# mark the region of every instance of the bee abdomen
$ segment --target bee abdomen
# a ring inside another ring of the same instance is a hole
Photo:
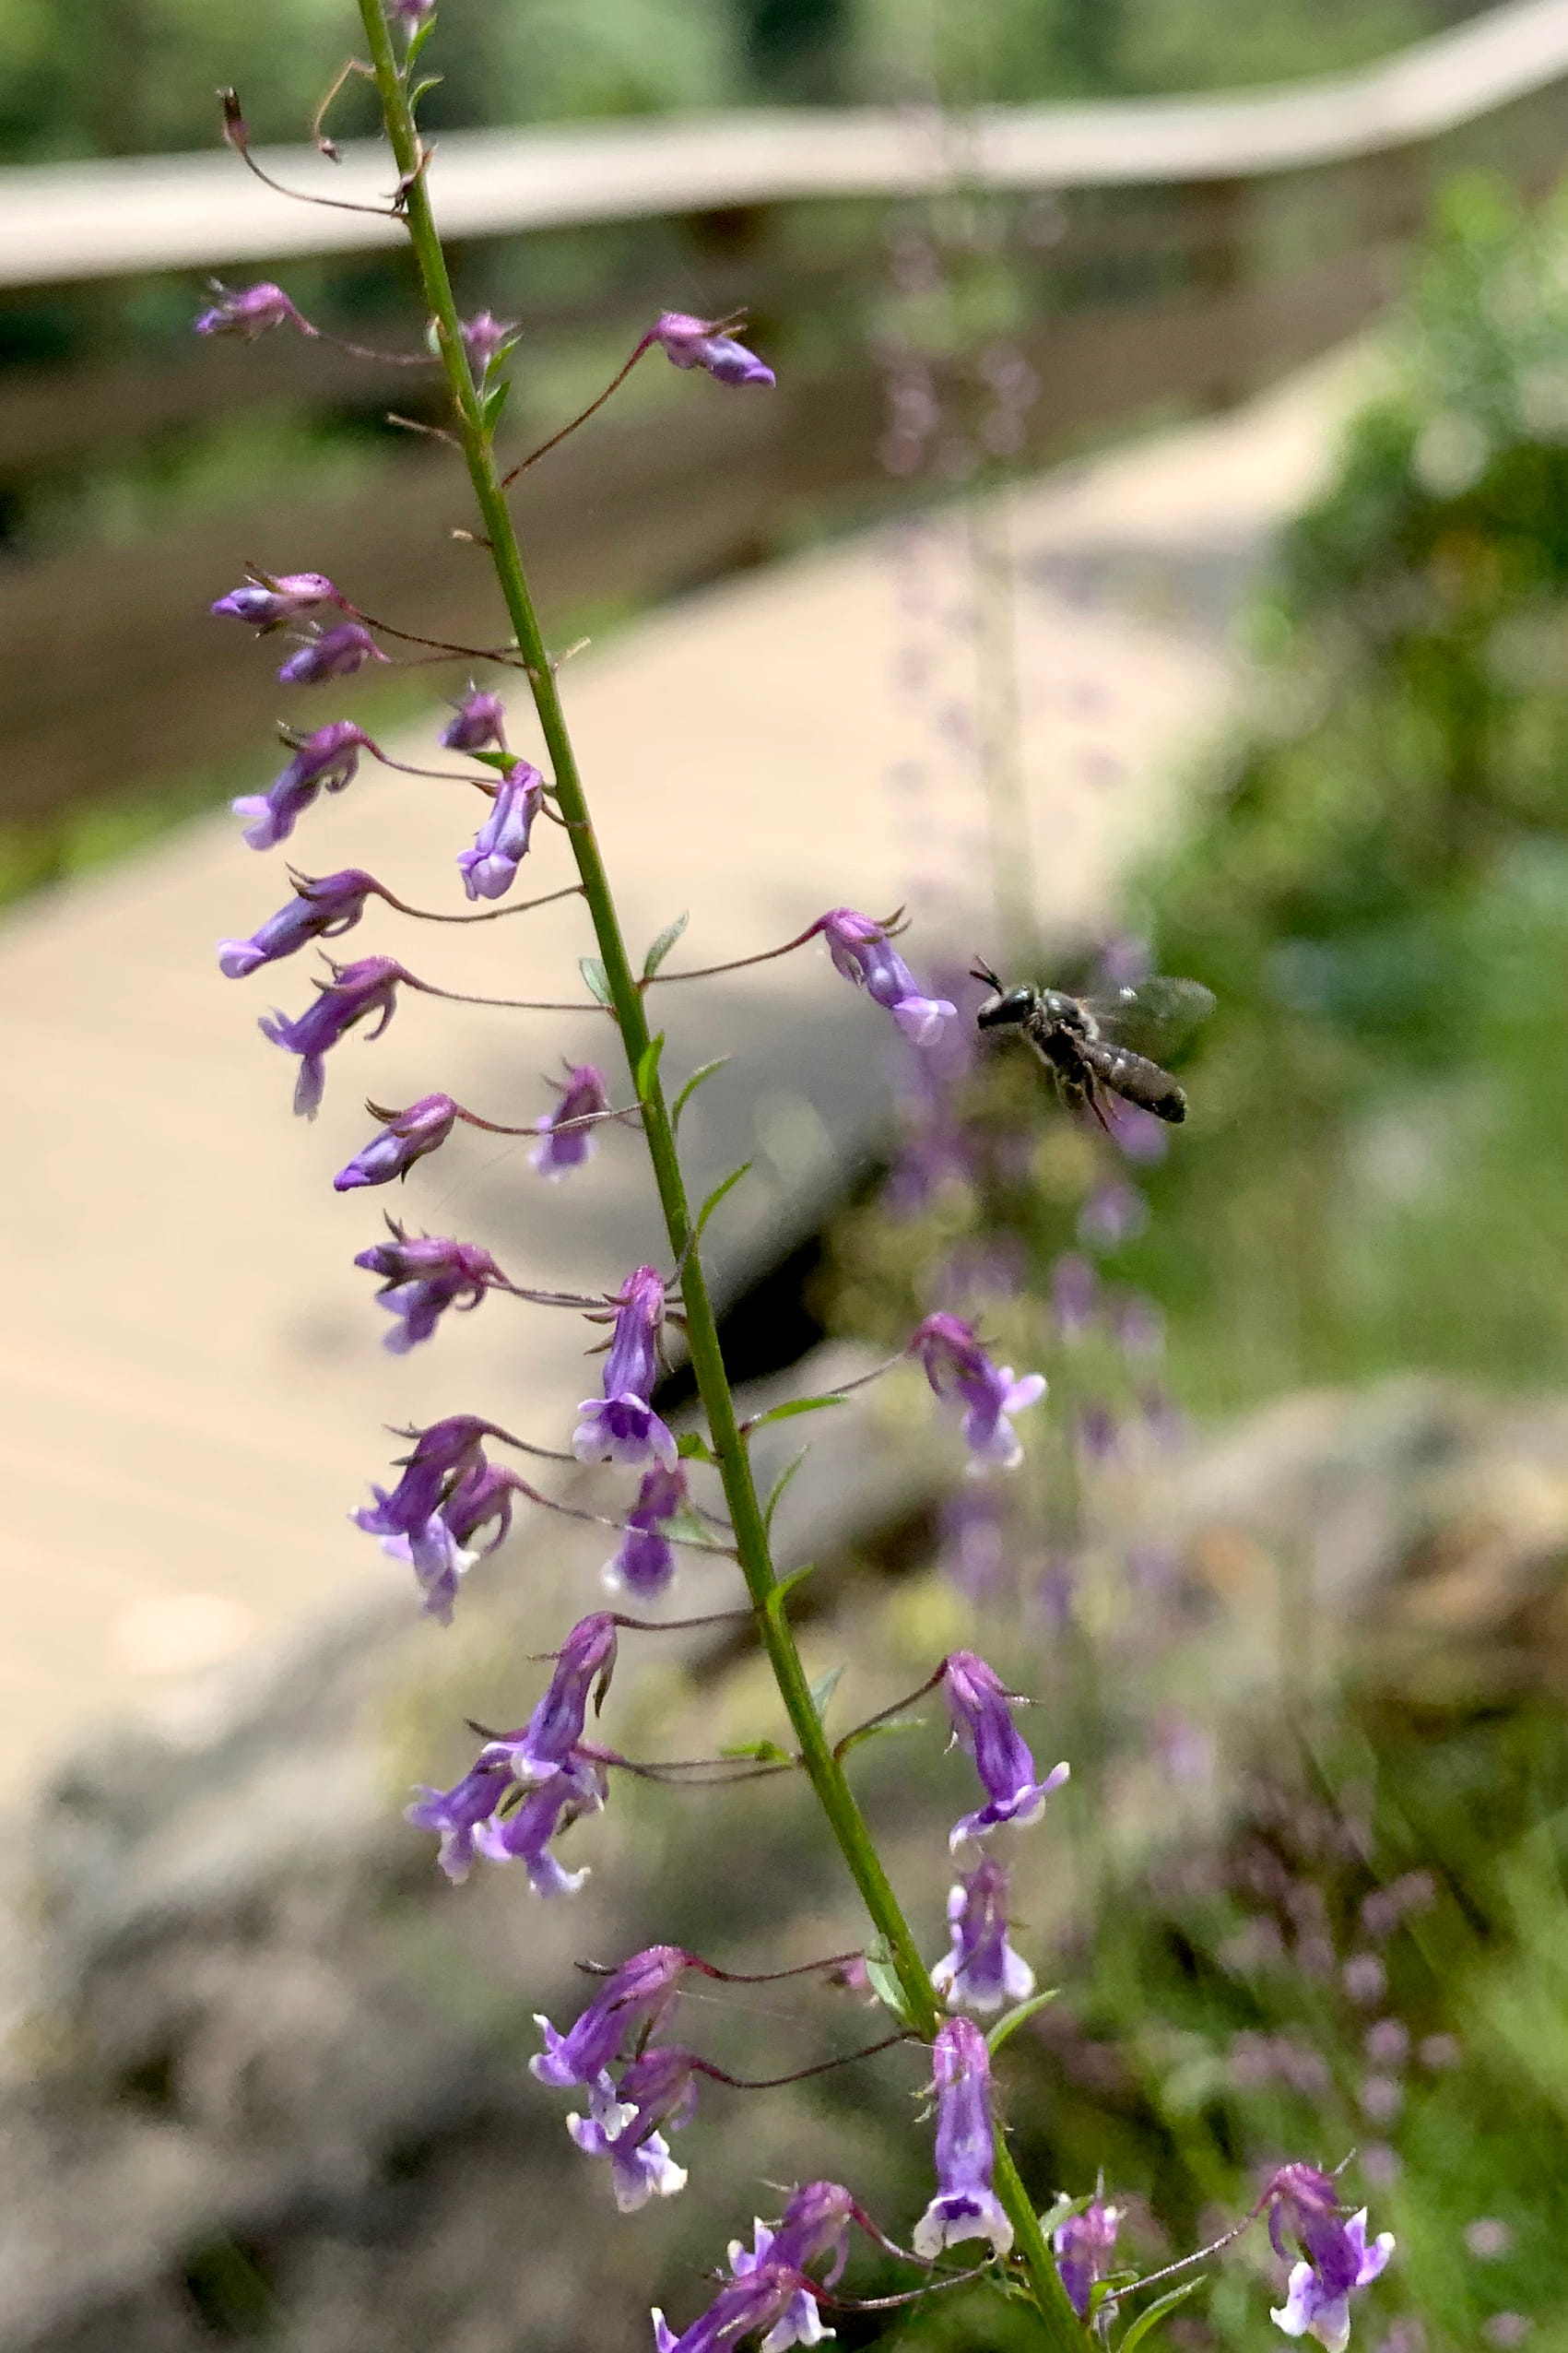
[[[1171,1124],[1182,1124],[1186,1117],[1186,1100],[1184,1091],[1169,1074],[1154,1062],[1127,1049],[1108,1046],[1097,1039],[1079,1040],[1079,1051],[1102,1083],[1126,1099]]]

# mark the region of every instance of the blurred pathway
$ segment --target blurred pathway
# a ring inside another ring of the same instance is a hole
[[[198,1719],[205,1673],[319,1611],[383,1589],[392,1569],[344,1516],[395,1450],[383,1426],[480,1410],[545,1444],[563,1445],[584,1378],[576,1320],[493,1299],[407,1359],[384,1354],[371,1279],[351,1266],[389,1207],[414,1226],[484,1241],[519,1283],[610,1286],[643,1251],[658,1258],[635,1140],[617,1130],[575,1181],[544,1188],[515,1144],[462,1130],[400,1194],[335,1196],[330,1175],[371,1132],[363,1095],[399,1105],[439,1087],[504,1121],[533,1118],[549,1101],[538,1073],[609,1041],[594,1023],[449,1006],[408,996],[383,1041],[338,1047],[314,1127],[288,1116],[293,1067],[253,1027],[270,1003],[298,1011],[310,994],[304,956],[237,985],[217,975],[212,941],[248,930],[287,895],[281,857],[253,857],[220,814],[94,879],[27,905],[0,928],[0,1013],[7,1033],[0,1345],[0,1774],[12,1783],[127,1707]],[[571,714],[634,943],[690,906],[692,928],[671,964],[718,961],[786,938],[831,905],[890,908],[923,874],[940,925],[921,924],[911,959],[986,944],[981,811],[963,740],[973,665],[961,533],[945,522],[878,533],[698,595],[580,656],[567,674]],[[1233,674],[1225,634],[1238,591],[1273,527],[1317,478],[1356,373],[1337,362],[1226,420],[1175,432],[1019,491],[1014,509],[1026,763],[1042,893],[1051,921],[1075,930],[1106,914],[1118,861],[1161,818],[1184,754],[1219,717]],[[669,1073],[730,1049],[737,1066],[703,1091],[690,1123],[705,1170],[759,1160],[714,1227],[729,1280],[808,1216],[845,1144],[871,1139],[888,1098],[890,1025],[817,952],[664,999]],[[348,793],[309,814],[290,846],[311,872],[365,864],[415,903],[460,906],[450,861],[474,825],[467,799],[369,767]],[[393,952],[442,985],[523,998],[575,994],[574,958],[592,944],[577,901],[511,922],[451,932],[369,916],[347,952]],[[548,829],[527,877],[535,891],[566,878],[564,848]],[[352,694],[311,706],[315,720],[352,707]]]

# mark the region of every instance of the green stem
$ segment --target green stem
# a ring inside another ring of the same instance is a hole
[[[798,1744],[800,1760],[900,1982],[911,2021],[929,2040],[944,2014],[852,1790],[824,1732],[775,1579],[764,1518],[737,1422],[665,1094],[656,1068],[642,1081],[643,1123],[670,1247],[679,1265],[689,1351],[734,1528],[737,1555],[778,1689]],[[553,768],[556,805],[565,820],[633,1085],[650,1044],[643,998],[629,955],[570,738],[550,658],[541,633],[465,348],[446,263],[428,196],[418,130],[380,0],[358,0],[389,139],[407,189],[406,219],[452,396],[463,454]],[[1054,2353],[1082,2353],[1084,2337],[1062,2286],[1030,2198],[998,2134],[996,2181]]]

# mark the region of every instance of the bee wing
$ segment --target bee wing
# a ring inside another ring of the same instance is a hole
[[[1177,1049],[1215,1008],[1216,999],[1205,986],[1192,979],[1152,976],[1138,984],[1084,1000],[1102,1034],[1156,1059]]]

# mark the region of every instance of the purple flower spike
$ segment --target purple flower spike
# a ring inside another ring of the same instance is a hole
[[[334,1189],[344,1191],[379,1185],[405,1176],[417,1161],[443,1144],[460,1115],[460,1106],[448,1094],[437,1094],[422,1098],[390,1117],[381,1130],[334,1176]]]
[[[377,1303],[400,1321],[383,1337],[388,1352],[400,1354],[433,1336],[442,1315],[451,1307],[467,1312],[479,1306],[487,1289],[507,1280],[489,1252],[478,1246],[430,1236],[410,1238],[390,1220],[392,1239],[356,1255],[355,1265],[383,1278]]]
[[[947,1916],[954,1937],[950,1952],[932,1969],[932,1982],[951,2009],[966,2009],[984,2014],[1029,1999],[1035,1984],[1034,1972],[1012,1948],[1008,1937],[1008,1874],[1005,1866],[984,1855],[973,1871],[962,1874],[949,1895]]]
[[[627,1532],[619,1550],[605,1567],[605,1582],[612,1591],[626,1590],[641,1601],[654,1599],[667,1590],[675,1576],[674,1552],[663,1531],[666,1524],[686,1508],[690,1497],[685,1470],[678,1463],[672,1469],[657,1464],[643,1474],[635,1505],[627,1516]]]
[[[500,322],[488,309],[460,324],[461,337],[476,376],[482,379],[494,361],[504,352],[520,334],[519,324]]]
[[[1068,1779],[1070,1768],[1061,1762],[1039,1783],[1031,1750],[1016,1729],[1010,1710],[1014,1697],[985,1661],[973,1653],[961,1650],[948,1654],[940,1674],[957,1744],[973,1758],[989,1801],[983,1808],[959,1821],[949,1837],[954,1850],[967,1839],[979,1839],[1005,1822],[1025,1827],[1039,1819],[1046,1798]]]
[[[383,885],[363,869],[345,869],[323,878],[296,877],[295,897],[246,940],[226,940],[218,943],[219,968],[227,977],[241,978],[272,962],[288,957],[312,941],[340,936],[360,922],[367,897],[383,894]]]
[[[409,977],[402,964],[387,957],[372,957],[333,968],[332,983],[318,982],[319,996],[301,1016],[292,1022],[277,1011],[257,1023],[269,1041],[301,1058],[294,1096],[295,1113],[314,1117],[324,1091],[324,1055],[350,1028],[375,1012],[380,1017],[368,1037],[372,1040],[383,1034],[396,1009],[396,985]]]
[[[885,927],[855,910],[842,908],[830,911],[812,928],[825,938],[836,970],[857,985],[866,988],[874,1000],[891,1012],[902,1033],[916,1046],[929,1046],[957,1013],[950,1001],[923,997],[913,976],[892,945]]]
[[[649,341],[658,343],[673,364],[683,371],[701,367],[720,382],[731,385],[757,384],[772,387],[776,381],[773,371],[730,336],[716,331],[717,323],[704,321],[689,314],[664,313],[651,332]]]
[[[636,1953],[609,1976],[567,2035],[561,2036],[545,2016],[535,2016],[545,2038],[545,2050],[530,2060],[530,2071],[537,2080],[557,2088],[594,2086],[629,2042],[649,2034],[672,2000],[691,1957],[678,1945],[656,1945]]]
[[[354,674],[369,661],[388,662],[391,658],[380,649],[368,628],[360,622],[348,621],[312,637],[280,666],[277,674],[279,681],[289,684],[312,684]]]
[[[659,1345],[666,1303],[665,1283],[654,1269],[643,1266],[632,1272],[618,1296],[614,1336],[603,1372],[603,1398],[580,1403],[581,1420],[573,1435],[573,1450],[580,1461],[612,1461],[624,1468],[640,1468],[656,1461],[672,1472],[678,1458],[675,1439],[648,1402],[659,1372]]]
[[[1090,2319],[1093,2287],[1109,2270],[1123,2211],[1096,2198],[1086,2208],[1067,2218],[1053,2234],[1053,2247],[1063,2286],[1081,2321]]]
[[[209,609],[215,616],[236,618],[256,628],[260,634],[269,633],[287,621],[324,604],[342,608],[346,601],[332,581],[323,574],[305,573],[247,582],[213,603]]]
[[[449,1791],[422,1787],[418,1802],[407,1809],[405,1817],[413,1827],[435,1832],[440,1838],[439,1866],[451,1881],[462,1883],[473,1866],[476,1830],[491,1817],[513,1784],[503,1763],[488,1765],[482,1757]]]
[[[609,1110],[607,1077],[595,1065],[569,1066],[564,1082],[551,1082],[560,1088],[561,1099],[553,1111],[537,1123],[544,1140],[528,1153],[530,1165],[540,1174],[554,1181],[588,1160],[596,1140],[595,1128],[569,1124]]]
[[[520,863],[528,851],[532,827],[543,800],[543,778],[527,762],[517,761],[498,787],[489,813],[477,834],[473,847],[459,853],[456,860],[469,900],[501,898],[511,886]]]
[[[532,1893],[547,1898],[576,1893],[589,1874],[587,1868],[569,1874],[549,1850],[549,1843],[584,1815],[601,1811],[607,1792],[607,1776],[602,1764],[585,1752],[578,1752],[569,1767],[528,1792],[511,1814],[485,1821],[475,1833],[475,1845],[489,1861],[524,1862]]]
[[[265,281],[243,290],[228,290],[214,280],[212,290],[217,299],[213,306],[196,316],[193,330],[202,336],[237,336],[249,342],[288,322],[308,335],[312,331],[282,288]]]
[[[976,1467],[985,1464],[1010,1470],[1022,1460],[1022,1448],[1008,1417],[1037,1401],[1046,1391],[1045,1377],[1036,1373],[1016,1378],[1010,1366],[998,1368],[977,1340],[973,1324],[948,1313],[937,1313],[925,1318],[912,1336],[908,1351],[920,1359],[933,1391],[940,1398],[955,1397],[966,1408],[962,1432]]]
[[[454,704],[454,715],[443,729],[439,739],[443,748],[460,752],[473,753],[492,746],[504,747],[504,706],[499,694],[480,689],[471,682],[466,692]]]
[[[572,2114],[567,2118],[568,2132],[584,2155],[609,2158],[617,2205],[623,2214],[640,2210],[651,2196],[671,2196],[686,2185],[687,2172],[673,2163],[660,2127],[679,2131],[690,2120],[696,2107],[694,2054],[673,2047],[646,2051],[631,2061],[616,2085],[607,2073],[590,2090],[589,2115]]]
[[[257,851],[273,848],[290,835],[300,816],[314,800],[319,790],[340,791],[356,774],[360,748],[374,748],[370,738],[354,722],[341,721],[330,724],[298,740],[294,758],[264,796],[242,796],[230,804],[234,813],[250,820],[243,839]]]
[[[415,1448],[398,1462],[403,1474],[395,1489],[390,1492],[372,1485],[375,1504],[359,1508],[351,1516],[362,1531],[378,1536],[413,1538],[449,1499],[449,1487],[457,1493],[475,1472],[488,1470],[481,1445],[486,1436],[502,1436],[497,1426],[474,1415],[456,1415],[415,1433]]]
[[[1271,2311],[1271,2317],[1283,2333],[1295,2337],[1311,2335],[1330,2353],[1345,2353],[1350,2332],[1349,2297],[1380,2276],[1396,2247],[1393,2234],[1384,2233],[1368,2248],[1365,2208],[1346,2217],[1332,2179],[1311,2166],[1296,2163],[1278,2170],[1267,2191],[1269,2233],[1277,2252],[1286,2259],[1290,2241],[1302,2256],[1290,2272],[1285,2305]]]
[[[947,2247],[982,2237],[989,2239],[996,2256],[1006,2255],[1013,2241],[1012,2226],[992,2189],[994,2143],[991,2115],[989,2055],[984,2033],[965,2017],[945,2021],[936,2038],[933,2055],[937,2110],[935,2149],[938,2191],[915,2227],[912,2242],[916,2254],[932,2261]]]

